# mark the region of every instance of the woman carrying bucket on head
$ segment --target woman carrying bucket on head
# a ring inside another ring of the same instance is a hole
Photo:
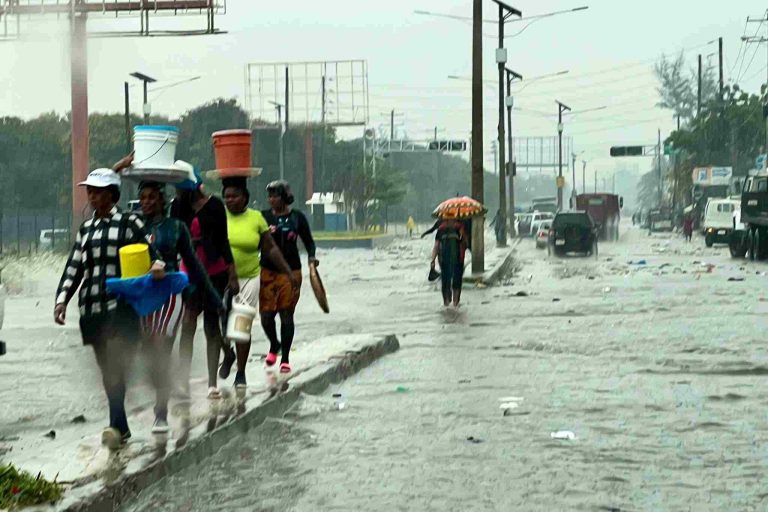
[[[289,355],[295,332],[294,319],[294,312],[300,296],[300,287],[294,286],[288,275],[281,273],[275,263],[262,255],[261,286],[259,302],[262,326],[270,342],[270,349],[265,361],[267,366],[272,366],[276,363],[278,351],[281,353],[280,373],[289,373],[291,369]],[[308,254],[308,265],[318,265],[318,261],[315,257],[316,248],[307,219],[301,212],[291,209],[294,198],[287,181],[272,181],[267,187],[268,198],[271,208],[262,212],[269,226],[273,239],[290,266],[293,278],[301,284],[301,264],[298,247],[298,239],[301,239]],[[277,335],[276,318],[279,313],[281,322],[281,335],[279,341]]]
[[[232,338],[236,345],[237,361],[237,371],[234,384],[237,388],[246,386],[245,370],[251,347],[251,334],[252,320],[258,313],[261,267],[260,259],[263,254],[287,276],[293,289],[298,289],[300,282],[293,276],[291,268],[276,245],[270,233],[270,229],[261,212],[248,208],[249,194],[245,177],[232,177],[222,179],[223,188],[222,192],[227,210],[228,234],[240,284],[240,293],[233,298],[233,310],[230,314],[226,336]]]
[[[56,293],[54,316],[56,324],[65,325],[67,304],[79,288],[80,328],[84,345],[92,345],[99,366],[108,400],[110,415],[109,427],[102,432],[102,443],[114,450],[131,437],[124,405],[128,367],[138,345],[140,336],[138,316],[132,308],[107,291],[107,278],[121,278],[121,248],[138,243],[150,244],[145,252],[150,254],[144,272],[150,270],[154,279],[162,279],[165,275],[163,261],[159,258],[145,232],[144,224],[136,215],[124,213],[116,206],[120,196],[121,177],[112,169],[95,169],[81,185],[87,188],[88,200],[94,211],[93,216],[81,224]],[[115,166],[130,165],[130,157]],[[149,260],[155,260],[150,268]]]
[[[185,294],[193,293],[197,287],[205,291],[206,308],[219,311],[222,307],[221,298],[211,283],[206,271],[196,256],[188,229],[184,223],[166,215],[165,183],[146,181],[139,184],[139,195],[141,207],[150,237],[156,249],[166,263],[166,272],[179,272],[179,259],[184,263],[191,285],[185,290]],[[141,323],[143,332],[152,356],[153,369],[152,375],[157,392],[153,433],[168,433],[167,410],[170,388],[170,357],[179,324],[182,316],[183,304],[182,295],[178,294],[170,297],[166,304],[159,310],[143,318]]]
[[[218,294],[223,297],[227,287],[233,295],[239,292],[239,284],[228,238],[226,211],[221,200],[202,191],[202,178],[196,172],[190,178],[176,185],[177,196],[172,205],[171,216],[184,222],[189,228],[197,256],[205,268],[210,280]],[[185,300],[180,343],[180,354],[182,370],[182,385],[187,396],[193,348],[193,342],[199,315],[203,314],[207,348],[208,398],[221,399],[221,394],[217,386],[217,369],[219,365],[219,353],[224,351],[224,358],[218,374],[221,378],[227,378],[236,359],[234,349],[226,345],[221,331],[219,310],[210,306],[212,301],[207,297],[208,292],[198,286]]]

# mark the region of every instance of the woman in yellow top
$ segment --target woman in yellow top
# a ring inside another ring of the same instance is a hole
[[[224,178],[222,192],[227,211],[227,230],[240,287],[239,294],[232,300],[248,304],[257,310],[260,287],[260,260],[261,252],[267,255],[284,273],[288,274],[294,288],[299,287],[299,282],[294,278],[289,265],[272,239],[267,222],[259,211],[248,208],[249,196],[246,178]],[[237,343],[237,370],[235,380],[235,387],[246,387],[245,370],[250,351],[251,343]]]

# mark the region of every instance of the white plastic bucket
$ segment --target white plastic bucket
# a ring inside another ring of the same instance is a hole
[[[247,304],[233,301],[231,309],[228,317],[226,331],[226,338],[237,343],[247,343],[251,341],[251,331],[253,322],[257,314],[257,309]]]
[[[135,126],[133,139],[135,153],[133,167],[137,169],[172,169],[175,159],[175,153],[178,140],[178,128],[171,126]]]

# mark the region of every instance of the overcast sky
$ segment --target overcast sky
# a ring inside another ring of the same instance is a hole
[[[398,130],[414,138],[429,138],[436,125],[443,137],[468,138],[471,110],[470,83],[448,79],[448,75],[469,76],[471,68],[471,23],[413,13],[415,9],[470,17],[471,0],[392,0],[385,2],[353,0],[283,0],[279,2],[256,0],[227,0],[228,13],[218,18],[217,26],[229,34],[207,37],[90,39],[88,50],[90,111],[120,112],[123,107],[122,85],[129,72],[140,70],[167,84],[200,74],[203,78],[153,95],[153,111],[173,116],[215,97],[244,97],[244,67],[246,63],[357,59],[367,59],[370,85],[370,126],[389,125],[389,110],[396,109]],[[673,126],[670,112],[658,110],[652,63],[662,54],[685,52],[692,68],[699,52],[716,67],[717,44],[706,44],[724,36],[726,81],[738,81],[748,90],[756,91],[766,77],[766,47],[750,47],[744,53],[741,40],[747,17],[765,14],[765,0],[737,0],[714,10],[699,0],[648,0],[640,3],[623,0],[518,0],[510,3],[528,16],[587,5],[589,10],[536,21],[519,35],[507,40],[511,67],[528,78],[569,69],[569,74],[555,79],[523,82],[525,90],[516,94],[515,135],[556,135],[556,118],[544,114],[556,114],[555,97],[577,110],[608,106],[604,110],[578,115],[566,121],[565,133],[574,137],[574,149],[590,162],[588,169],[613,170],[618,162],[607,157],[609,146],[617,144],[655,143],[658,127],[664,137]],[[66,112],[70,105],[67,24],[62,20],[58,24],[24,23],[25,39],[0,43],[0,60],[3,64],[0,101],[0,115],[31,117],[46,111]],[[493,85],[485,87],[485,151],[496,134],[497,98]],[[494,58],[496,26],[486,24],[484,75],[488,80],[497,77]],[[106,22],[95,16],[89,22],[89,30],[136,28],[138,18]],[[205,17],[154,22],[152,27],[205,27]],[[484,18],[495,19],[497,7],[489,0],[484,5]],[[141,112],[139,88],[132,88],[132,105],[136,114]],[[766,25],[750,24],[746,31],[766,35]],[[525,21],[507,25],[510,35],[527,26]],[[493,158],[489,152],[487,162],[492,167]]]

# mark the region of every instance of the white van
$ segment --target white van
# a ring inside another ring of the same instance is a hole
[[[734,228],[734,212],[740,209],[740,200],[734,199],[710,198],[705,208],[703,223],[703,227],[705,238],[705,243],[707,247],[712,247],[714,243],[729,243],[731,234]]]

